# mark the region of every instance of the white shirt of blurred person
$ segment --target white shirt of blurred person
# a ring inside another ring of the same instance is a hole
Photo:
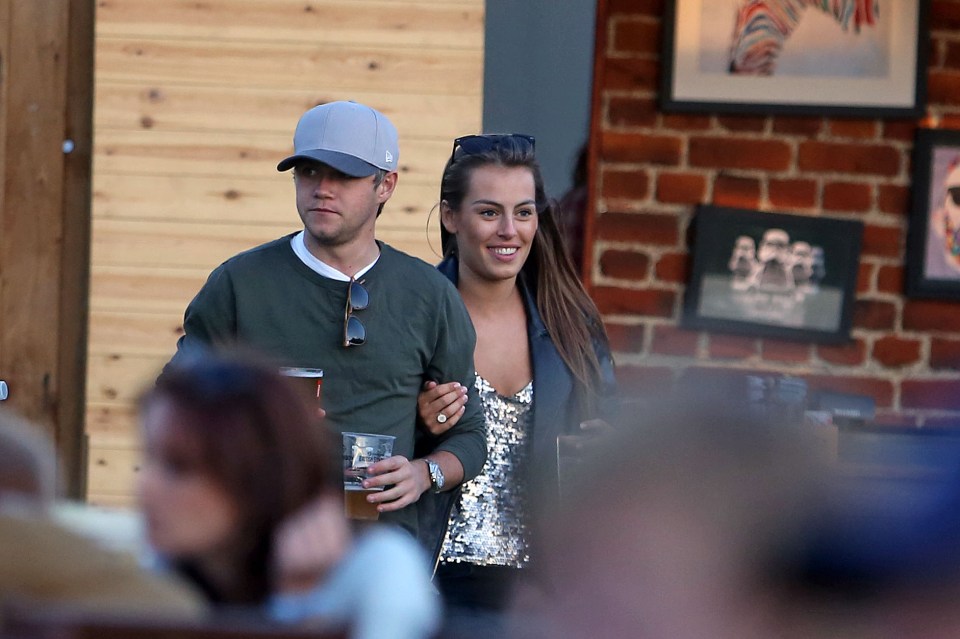
[[[429,562],[412,536],[390,526],[376,527],[354,539],[343,513],[340,465],[329,432],[320,425],[295,388],[273,368],[222,358],[206,358],[169,367],[141,402],[145,458],[139,480],[138,493],[157,567],[176,572],[194,583],[216,607],[256,609],[279,621],[348,629],[352,639],[417,639],[431,635],[439,622],[438,602],[430,583]]]
[[[39,429],[8,412],[0,410],[0,613],[7,603],[37,607],[46,612],[53,610],[100,614],[134,616],[139,618],[190,619],[199,617],[204,608],[198,593],[174,579],[153,574],[143,569],[134,557],[108,550],[93,537],[81,534],[60,525],[50,516],[55,496],[56,466],[53,446]]]

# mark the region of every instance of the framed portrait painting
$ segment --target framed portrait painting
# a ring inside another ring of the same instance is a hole
[[[819,115],[865,117],[915,117],[923,114],[926,82],[928,0],[667,0],[662,54],[661,107],[664,111]]]
[[[681,326],[686,328],[767,337],[838,343],[849,339],[864,224],[858,221],[706,206],[700,206],[694,219],[692,229],[692,272],[685,294]]]
[[[960,131],[920,129],[917,134],[913,154],[913,186],[906,259],[906,292],[908,296],[960,300]]]

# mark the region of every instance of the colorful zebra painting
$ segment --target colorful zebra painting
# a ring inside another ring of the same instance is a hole
[[[775,72],[777,61],[786,41],[796,28],[808,8],[814,8],[830,15],[840,24],[844,31],[860,32],[862,26],[876,24],[880,16],[880,0],[744,0],[739,7],[730,55],[729,72],[734,74],[753,75],[771,75]]]

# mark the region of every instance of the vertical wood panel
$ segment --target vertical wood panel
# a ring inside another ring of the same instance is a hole
[[[88,180],[82,170],[66,173],[61,149],[67,127],[68,103],[73,99],[81,112],[85,100],[89,110],[90,91],[70,73],[82,74],[84,49],[89,54],[90,29],[79,28],[71,41],[71,20],[92,14],[92,3],[86,0],[37,0],[2,3],[3,107],[0,140],[3,146],[2,197],[0,204],[0,365],[0,377],[9,382],[9,407],[48,428],[60,447],[61,462],[69,474],[66,483],[73,493],[78,492],[76,446],[80,423],[82,393],[76,387],[82,375],[83,349],[76,347],[86,317],[76,303],[76,289],[83,290],[84,268],[69,261],[82,258],[84,238],[73,233],[77,219],[64,223],[74,213],[72,199]],[[73,126],[79,135],[85,134],[80,119]],[[71,47],[78,47],[80,56],[74,56]]]

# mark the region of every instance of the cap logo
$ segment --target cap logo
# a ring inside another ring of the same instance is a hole
[[[391,154],[389,150],[388,150],[386,151],[385,152],[385,162],[388,163],[392,164],[393,162],[393,155]]]

